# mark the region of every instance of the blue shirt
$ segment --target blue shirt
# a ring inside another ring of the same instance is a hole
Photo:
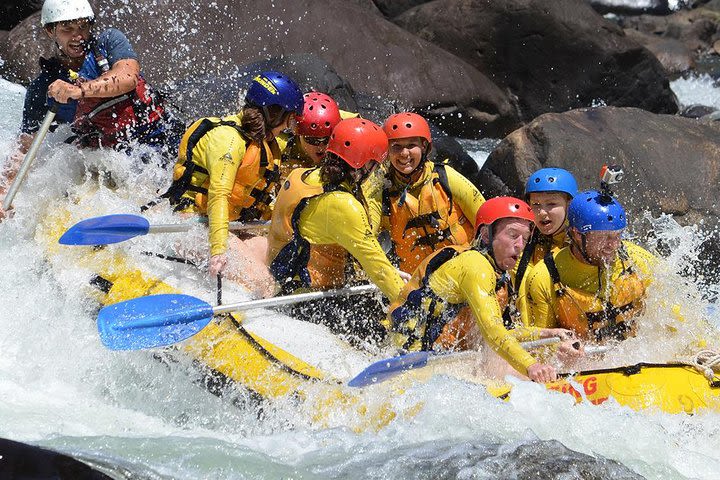
[[[52,82],[59,79],[70,82],[69,71],[61,65],[59,59],[54,57],[48,60],[40,58],[41,74],[31,82],[26,91],[21,129],[23,133],[33,133],[37,131],[53,101],[47,97],[47,89]],[[127,38],[121,31],[112,28],[102,32],[96,40],[99,51],[108,61],[110,67],[120,60],[127,59],[137,60],[137,56],[133,50]],[[93,54],[89,52],[79,72],[83,78],[90,80],[97,78],[101,73]],[[61,104],[55,118],[57,122],[68,123],[73,121],[77,105],[77,100],[71,100],[66,104]]]

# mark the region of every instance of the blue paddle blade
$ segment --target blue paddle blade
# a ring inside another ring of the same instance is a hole
[[[207,325],[213,319],[213,307],[200,299],[191,296],[178,294],[162,294],[142,297],[107,306],[101,309],[98,316],[98,329],[102,343],[111,350],[135,350],[167,346],[189,338]]]
[[[393,377],[411,369],[424,367],[427,364],[429,357],[436,355],[432,352],[424,351],[414,352],[378,361],[372,364],[348,382],[348,386],[353,387],[362,387],[373,384],[382,382],[387,379]]]
[[[74,225],[61,236],[59,243],[65,245],[103,245],[117,243],[148,233],[150,226],[148,220],[142,216],[125,214],[116,214],[91,218],[80,222]]]

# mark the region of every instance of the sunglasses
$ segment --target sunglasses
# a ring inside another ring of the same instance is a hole
[[[304,141],[310,145],[315,146],[319,146],[326,145],[329,141],[330,137],[315,137],[303,136]]]

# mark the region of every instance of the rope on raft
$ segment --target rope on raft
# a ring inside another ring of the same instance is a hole
[[[689,364],[703,374],[709,381],[713,381],[715,379],[715,375],[720,373],[720,352],[711,350],[702,350],[695,354]]]

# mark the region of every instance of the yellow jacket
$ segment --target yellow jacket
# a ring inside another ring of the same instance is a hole
[[[182,195],[189,206],[184,210],[207,214],[209,222],[210,254],[215,255],[226,252],[228,233],[228,221],[237,219],[250,220],[270,217],[271,206],[279,177],[280,152],[276,141],[258,143],[248,141],[233,125],[220,125],[210,129],[198,139],[193,137],[193,133],[198,131],[204,119],[194,123],[184,135],[180,145],[178,162],[175,167],[174,178],[177,182],[185,172],[188,155],[195,165],[190,181],[190,187]],[[238,114],[222,118],[208,118],[213,122],[222,121],[240,125],[242,116]],[[194,140],[196,144],[188,151]]]
[[[461,253],[446,261],[430,274],[427,283],[433,295],[450,304],[469,306],[483,337],[489,346],[521,373],[527,374],[527,368],[538,361],[520,346],[518,339],[537,338],[537,329],[532,328],[506,329],[503,323],[501,306],[496,295],[497,273],[492,261],[483,253],[474,249],[461,250]],[[396,310],[419,283],[417,276],[424,272],[428,262],[433,257],[428,257],[413,275],[413,279],[407,284],[402,293],[401,300],[391,307],[388,323],[398,320]]]
[[[305,260],[312,280],[310,287],[327,288],[341,286],[347,282],[344,277],[347,252],[358,261],[372,282],[376,284],[387,298],[394,302],[404,283],[395,268],[391,265],[370,228],[365,207],[350,192],[350,185],[343,185],[340,190],[324,191],[319,169],[295,169],[283,184],[277,199],[268,237],[268,266],[279,256],[295,253],[288,251],[296,248],[292,241],[298,234],[300,242],[307,242],[310,246],[309,259]],[[296,231],[292,221],[293,216],[297,216]],[[276,278],[281,284],[287,279]]]
[[[525,249],[532,248],[532,252],[527,252],[529,254],[529,260],[523,272],[519,270],[525,256],[525,252],[514,268],[515,280],[519,284],[517,292],[518,296],[517,305],[518,310],[523,318],[527,318],[528,315],[527,310],[526,288],[527,280],[531,272],[535,265],[542,261],[546,254],[550,251],[554,255],[563,248],[567,246],[569,242],[566,228],[561,228],[561,230],[551,237],[537,233],[537,240],[533,243],[528,243]]]
[[[651,282],[653,268],[658,259],[641,247],[630,242],[622,241],[623,247],[627,253],[627,260],[623,260],[618,256],[610,268],[609,282],[611,288],[608,288],[607,281],[608,276],[605,270],[578,260],[571,252],[570,246],[563,248],[554,257],[554,262],[563,284],[568,289],[591,295],[602,299],[614,293],[612,286],[618,283],[629,267],[635,272],[646,288]],[[550,273],[545,263],[541,262],[534,267],[527,277],[525,288],[527,307],[523,319],[524,325],[546,328],[560,327],[558,320],[558,296]]]

